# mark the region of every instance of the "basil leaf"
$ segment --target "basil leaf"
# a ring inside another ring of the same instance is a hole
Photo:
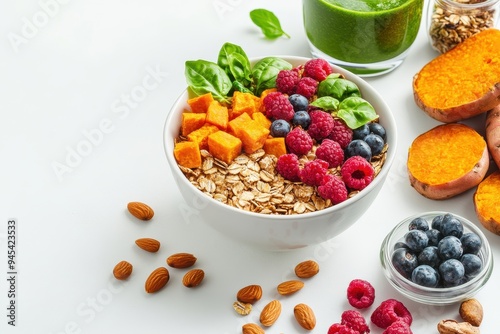
[[[234,91],[238,91],[244,93],[249,93],[253,94],[253,92],[242,83],[238,81],[234,81],[233,80],[232,87]]]
[[[265,57],[257,62],[253,67],[252,71],[253,83],[255,87],[255,95],[260,96],[263,91],[267,89],[275,87],[276,83],[276,78],[278,74],[281,70],[288,70],[292,69],[292,65],[286,61],[280,58],[276,57]]]
[[[339,105],[340,102],[336,99],[330,96],[326,96],[318,98],[313,102],[309,104],[316,107],[318,107],[324,110],[335,111],[338,109]]]
[[[228,75],[232,81],[236,80],[241,82],[248,86],[251,82],[251,69],[250,62],[244,50],[240,46],[227,42],[222,47],[219,53],[217,63]]]
[[[291,37],[288,34],[284,32],[282,28],[279,20],[274,13],[268,10],[264,9],[255,9],[250,12],[250,17],[253,23],[259,27],[262,31],[265,37],[269,39],[274,39],[284,35],[289,38]]]
[[[372,105],[367,101],[360,97],[349,97],[340,102],[339,109],[337,113],[337,116],[344,120],[347,125],[352,129],[355,129],[377,118],[377,115]]]
[[[221,67],[214,63],[204,60],[198,60],[194,61],[186,61],[185,66],[185,75],[188,85],[195,94],[200,95],[207,93],[211,93],[215,99],[221,102],[228,102],[227,96],[232,86],[231,80]]]
[[[329,96],[333,97],[341,101],[348,97],[354,96],[357,97],[362,97],[359,89],[355,83],[346,79],[335,76],[329,76],[318,85],[318,97]]]

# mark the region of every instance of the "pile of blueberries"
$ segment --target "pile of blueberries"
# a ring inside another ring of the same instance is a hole
[[[451,287],[463,284],[478,274],[483,269],[483,262],[479,255],[482,245],[482,239],[474,232],[464,232],[463,224],[457,217],[450,213],[446,213],[433,218],[430,224],[424,217],[417,217],[409,223],[408,229],[403,238],[394,245],[391,261],[396,270],[404,277],[419,285],[427,287]]]

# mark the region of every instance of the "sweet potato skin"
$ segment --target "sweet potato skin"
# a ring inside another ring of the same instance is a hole
[[[488,147],[491,156],[496,165],[500,168],[500,104],[487,112],[485,127],[485,134]]]

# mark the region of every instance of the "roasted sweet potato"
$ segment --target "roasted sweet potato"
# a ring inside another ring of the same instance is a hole
[[[495,171],[483,180],[479,185],[474,195],[474,206],[478,219],[486,229],[495,234],[500,235],[500,207],[498,204],[498,200],[500,197],[500,171]]]
[[[496,165],[500,168],[500,105],[487,112],[485,129],[486,139],[489,151],[492,158]]]
[[[419,136],[414,140],[409,148],[407,166],[410,183],[419,193],[428,198],[437,200],[450,198],[466,191],[478,185],[484,178],[489,167],[489,156],[486,142],[482,136],[469,126],[458,123],[451,123],[437,126]]]
[[[480,32],[461,43],[451,50],[435,58],[425,65],[413,78],[413,89],[414,99],[417,105],[430,116],[439,121],[447,123],[460,121],[488,111],[500,103],[500,30],[492,28]]]

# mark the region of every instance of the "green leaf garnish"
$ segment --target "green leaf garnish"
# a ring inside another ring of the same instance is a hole
[[[337,116],[345,121],[345,122],[351,129],[355,129],[377,118],[377,115],[372,105],[367,101],[360,97],[354,96],[345,99],[340,103],[338,113],[337,111]]]
[[[276,15],[272,12],[268,10],[264,9],[255,9],[250,12],[250,17],[253,23],[259,27],[260,27],[262,31],[266,38],[271,39],[275,39],[282,36],[290,37],[287,33],[283,31],[279,20]]]

